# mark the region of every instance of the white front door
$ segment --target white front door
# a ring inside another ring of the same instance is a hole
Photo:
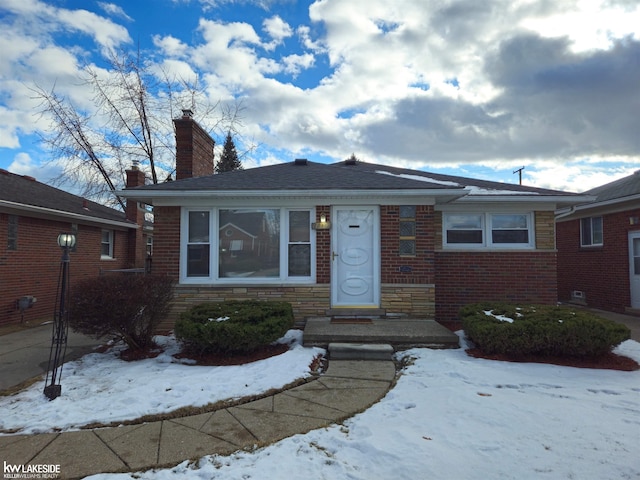
[[[629,258],[630,286],[631,308],[640,308],[640,232],[629,232]]]
[[[380,289],[379,281],[380,273],[379,228],[379,207],[371,206],[369,207],[333,207],[332,220],[332,283],[331,287],[332,301],[332,307],[379,307]]]

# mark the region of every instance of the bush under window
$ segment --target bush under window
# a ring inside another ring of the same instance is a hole
[[[539,356],[580,357],[597,357],[609,352],[622,342],[630,338],[630,331],[626,326],[600,317],[587,311],[555,306],[522,306],[494,303],[479,303],[465,306],[460,311],[460,316],[466,336],[482,351],[487,354],[502,354],[514,357]]]
[[[292,307],[289,303],[272,301],[232,301],[213,303],[206,303],[195,306],[181,315],[175,326],[175,334],[177,339],[181,341],[187,351],[202,355],[212,353],[235,354],[248,353],[262,346],[269,345],[283,336],[293,326],[294,320]]]

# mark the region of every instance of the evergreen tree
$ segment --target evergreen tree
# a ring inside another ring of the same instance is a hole
[[[230,131],[228,132],[225,141],[222,154],[220,160],[216,164],[215,169],[215,173],[225,172],[243,169],[242,164],[238,157],[235,145]]]

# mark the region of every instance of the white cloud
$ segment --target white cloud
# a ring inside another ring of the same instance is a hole
[[[133,19],[128,15],[126,13],[120,6],[113,3],[103,2],[98,2],[99,7],[109,15],[116,17],[122,18],[128,21],[133,21]]]
[[[268,50],[274,50],[278,45],[282,44],[285,39],[293,35],[293,31],[291,27],[277,15],[263,20],[263,30],[274,40],[264,46]]]
[[[243,127],[247,135],[289,160],[299,152],[311,152],[327,158],[344,159],[353,151],[363,159],[408,167],[462,165],[475,165],[507,170],[526,165],[525,178],[538,186],[573,190],[612,177],[603,160],[582,171],[587,158],[614,159],[608,165],[622,166],[621,174],[640,161],[637,125],[640,40],[638,34],[640,7],[634,0],[570,0],[559,2],[520,0],[442,0],[438,2],[372,0],[325,0],[313,2],[299,24],[280,14],[276,3],[244,2],[267,7],[262,18],[226,23],[222,15],[202,17],[191,41],[167,32],[152,37],[156,49],[148,59],[181,77],[201,78],[212,101],[244,99]],[[125,28],[109,19],[84,10],[61,9],[35,0],[6,0],[0,8],[21,21],[4,20],[0,33],[0,94],[8,117],[0,118],[0,144],[14,145],[21,128],[28,129],[24,91],[15,84],[37,75],[49,88],[56,79],[58,87],[76,95],[78,103],[91,97],[72,83],[81,58],[90,58],[91,52],[76,46],[56,46],[55,36],[66,29],[91,37],[102,50],[131,41]],[[119,13],[112,2],[101,4],[116,19]],[[228,1],[208,2],[209,12]]]

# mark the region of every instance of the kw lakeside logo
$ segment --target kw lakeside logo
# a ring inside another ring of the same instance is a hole
[[[4,461],[3,464],[3,479],[55,479],[59,478],[61,472],[59,464],[37,464],[31,465],[11,464]]]

